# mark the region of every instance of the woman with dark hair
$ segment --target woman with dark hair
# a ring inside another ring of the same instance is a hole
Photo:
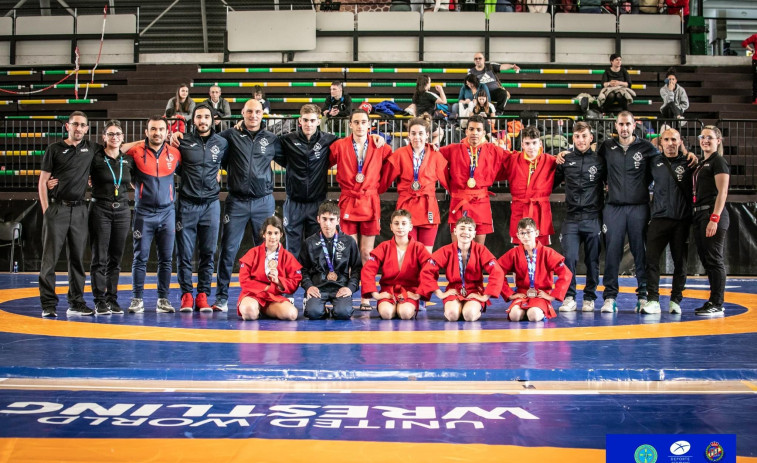
[[[664,86],[660,88],[660,93],[663,103],[660,110],[664,118],[671,119],[683,119],[683,113],[689,108],[689,101],[685,89],[678,84],[676,73],[674,68],[670,68],[666,73],[666,77],[664,82]]]
[[[629,74],[626,69],[622,68],[622,57],[617,54],[610,54],[610,61],[611,66],[605,70],[602,79],[602,89],[598,98],[599,106],[606,112],[616,111],[618,112],[627,111],[630,103],[636,95],[631,89],[632,83]]]
[[[435,112],[437,104],[446,104],[447,100],[442,86],[437,84],[434,88],[437,93],[431,92],[431,78],[427,75],[421,75],[417,80],[415,93],[412,98],[412,103],[415,109],[413,114],[419,116],[426,112],[432,116]]]
[[[296,292],[302,278],[301,271],[302,267],[295,257],[282,246],[280,241],[284,232],[282,222],[277,216],[271,216],[263,221],[261,228],[261,233],[264,243],[249,250],[240,260],[239,280],[241,289],[237,305],[237,313],[244,320],[257,320],[261,313],[271,318],[286,320],[296,320],[298,312],[294,305],[284,294]]]
[[[481,84],[477,76],[473,74],[468,74],[465,79],[464,83],[459,92],[458,97],[458,103],[453,104],[451,110],[452,114],[457,114],[461,117],[468,117],[471,113],[472,108],[475,104],[475,95],[479,92],[484,91],[488,100],[491,100],[490,92],[486,85]]]
[[[695,315],[706,316],[722,316],[724,312],[723,306],[726,277],[724,258],[725,241],[729,222],[728,212],[725,207],[729,183],[729,165],[723,156],[722,133],[717,127],[710,125],[703,127],[698,139],[704,156],[692,174],[693,188],[693,215],[694,236],[699,257],[707,275],[710,286],[710,297],[703,306],[695,310]]]
[[[173,110],[172,116],[174,117],[179,115],[183,117],[186,121],[190,121],[195,107],[195,102],[189,95],[189,86],[185,83],[181,83],[177,89],[176,95],[169,100],[166,106],[166,115],[168,116],[169,109]]]

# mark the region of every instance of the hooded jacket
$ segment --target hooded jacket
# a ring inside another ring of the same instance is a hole
[[[179,149],[182,161],[180,172],[181,183],[180,188],[180,199],[195,203],[202,203],[217,200],[220,190],[220,185],[216,178],[228,149],[228,141],[216,133],[214,128],[215,124],[211,121],[210,126],[210,134],[205,141],[198,133],[194,126],[184,135],[180,142]],[[200,104],[195,108],[192,119],[194,122],[194,114],[199,109],[210,109],[204,104]]]

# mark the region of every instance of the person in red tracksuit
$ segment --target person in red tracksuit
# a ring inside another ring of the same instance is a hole
[[[432,252],[441,219],[436,193],[436,185],[437,181],[448,190],[447,169],[447,160],[427,142],[431,131],[430,116],[424,113],[422,117],[413,118],[408,125],[410,145],[400,148],[391,155],[384,167],[379,191],[383,192],[399,177],[397,185],[398,198],[396,210],[406,209],[412,216],[412,229],[409,236],[425,245],[429,253]]]
[[[337,165],[336,179],[340,187],[340,194],[338,205],[341,212],[340,219],[341,231],[354,238],[359,248],[363,265],[367,261],[374,246],[376,236],[380,234],[380,209],[379,186],[382,166],[392,152],[390,146],[377,147],[373,138],[369,137],[370,123],[368,113],[361,108],[352,112],[350,119],[351,135],[334,142],[330,147],[330,162]],[[370,303],[364,299],[359,306],[361,310],[371,310]]]
[[[419,302],[421,297],[418,293],[421,269],[431,255],[422,244],[409,236],[413,228],[411,213],[406,210],[400,209],[393,212],[391,219],[391,227],[394,237],[383,242],[373,250],[361,273],[361,285],[363,297],[372,297],[378,301],[377,305],[380,316],[384,319],[391,319],[397,316],[404,320],[412,319],[419,309]],[[375,277],[381,269],[380,292],[377,288]]]
[[[485,121],[481,116],[476,115],[469,117],[466,136],[462,143],[443,146],[440,151],[447,161],[449,167],[448,179],[451,198],[449,216],[450,232],[461,217],[471,217],[476,225],[476,234],[475,241],[480,244],[484,243],[486,234],[493,233],[493,225],[489,187],[495,183],[503,165],[510,155],[507,151],[485,140]],[[451,240],[456,241],[454,232]]]
[[[539,233],[535,223],[532,218],[523,218],[518,223],[518,234],[521,244],[516,247],[512,248],[499,258],[498,263],[506,274],[514,272],[515,276],[516,291],[512,290],[508,284],[503,285],[501,293],[505,300],[513,301],[508,310],[508,316],[511,321],[519,321],[527,319],[531,321],[540,321],[545,318],[554,318],[556,314],[551,303],[555,299],[562,301],[570,285],[573,273],[565,266],[564,257],[554,250],[541,244],[536,239]],[[554,283],[554,273],[559,279]]]
[[[462,315],[464,321],[477,321],[489,303],[489,299],[499,297],[505,276],[496,259],[486,247],[473,241],[476,234],[476,225],[471,217],[461,217],[457,222],[454,230],[457,240],[434,252],[421,271],[421,284],[418,292],[427,299],[433,294],[443,301],[445,318],[449,321],[458,321]],[[438,283],[439,272],[444,268],[448,284],[445,291],[441,290]],[[488,285],[483,285],[484,271],[489,275]]]
[[[554,234],[550,200],[550,195],[553,188],[556,165],[555,157],[543,152],[539,130],[532,126],[528,126],[521,131],[523,153],[513,152],[508,160],[503,166],[503,178],[508,180],[512,198],[510,224],[509,231],[512,242],[516,244],[520,243],[517,234],[519,220],[525,217],[530,217],[535,221],[539,232],[538,241],[544,245],[550,245],[550,235]]]
[[[284,320],[296,320],[298,312],[294,305],[284,294],[295,293],[302,279],[301,266],[297,259],[282,246],[280,241],[283,234],[283,225],[281,220],[275,215],[264,220],[260,227],[264,243],[249,250],[240,260],[239,280],[241,289],[237,305],[237,314],[245,320],[256,320],[261,313],[271,318],[276,318]]]

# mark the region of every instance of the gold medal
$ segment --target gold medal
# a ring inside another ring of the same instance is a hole
[[[119,191],[118,187],[115,187],[114,190],[114,196],[118,197],[117,196],[119,195]]]
[[[472,177],[470,177],[467,182],[467,186],[470,188],[475,188],[476,186],[476,180]]]
[[[272,270],[277,268],[277,260],[275,259],[270,259],[268,262],[268,268]]]
[[[411,187],[413,191],[417,191],[420,190],[421,186],[419,181],[413,181]]]
[[[337,273],[332,271],[327,274],[327,280],[330,281],[336,281],[337,279]]]
[[[355,178],[356,182],[359,183],[363,183],[365,179],[365,175],[362,173],[358,173]]]
[[[532,298],[536,297],[538,293],[536,289],[532,288],[529,288],[526,293],[527,297]]]

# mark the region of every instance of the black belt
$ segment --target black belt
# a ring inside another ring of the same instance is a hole
[[[73,207],[85,204],[83,200],[72,201],[64,200],[51,199],[51,202],[54,203],[62,205],[68,207]]]
[[[707,210],[711,208],[713,206],[709,205],[705,205],[701,206],[694,206],[693,208],[693,212],[696,213],[698,212]]]
[[[251,201],[263,198],[269,196],[271,193],[260,196],[242,195],[237,194],[233,193],[229,193],[229,195],[235,199],[242,201]]]
[[[128,201],[120,202],[118,201],[110,202],[106,200],[99,200],[95,198],[91,198],[91,202],[101,204],[107,207],[109,206],[110,208],[114,209],[118,209],[122,207],[127,207],[128,209]]]
[[[179,199],[181,201],[185,201],[192,204],[197,205],[206,205],[218,200],[220,199],[218,197],[206,199],[190,197],[186,196],[180,196]]]

